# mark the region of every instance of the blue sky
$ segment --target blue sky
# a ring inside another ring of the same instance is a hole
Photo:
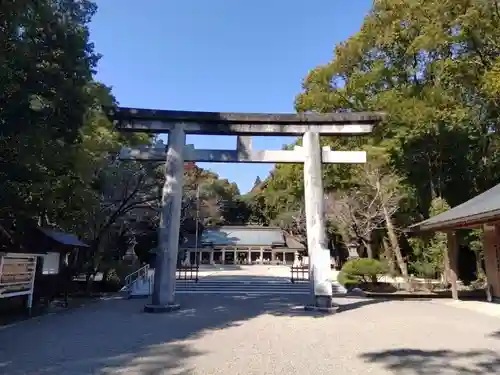
[[[113,87],[113,92],[121,106],[163,109],[235,112],[294,112],[293,101],[301,89],[301,83],[308,71],[332,59],[334,46],[359,30],[363,19],[372,4],[372,0],[256,0],[252,1],[234,0],[119,0],[96,0],[99,9],[91,25],[91,39],[95,44],[96,50],[104,56],[99,65],[97,79]],[[212,169],[221,176],[237,183],[243,193],[251,188],[257,176],[265,178],[273,166],[266,164],[211,164],[199,163],[201,167]],[[213,148],[220,149],[235,148],[235,137],[221,136],[188,136],[187,143],[192,143],[198,148]],[[283,144],[292,142],[293,138],[279,137],[259,137],[254,140],[255,149],[280,149]]]

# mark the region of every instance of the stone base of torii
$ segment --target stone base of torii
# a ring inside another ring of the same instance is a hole
[[[120,156],[122,160],[165,161],[165,178],[162,195],[158,253],[156,259],[153,293],[151,303],[145,306],[145,312],[166,312],[181,308],[176,301],[175,292],[184,168],[185,161],[204,162],[219,162],[304,163],[304,193],[311,288],[311,300],[306,309],[333,313],[337,309],[332,300],[332,284],[330,278],[330,252],[328,248],[326,235],[322,175],[322,163],[364,163],[367,155],[361,151],[334,151],[320,146],[320,135],[353,135],[370,133],[374,124],[382,120],[383,115],[376,113],[348,113],[320,115],[315,114],[279,115],[219,113],[146,110],[142,109],[120,108],[110,115],[122,131],[146,131],[158,133],[168,133],[168,148],[163,145],[123,150]],[[251,135],[303,135],[303,146],[291,150],[253,151],[251,143]],[[186,145],[186,134],[238,135],[237,150],[198,150]]]

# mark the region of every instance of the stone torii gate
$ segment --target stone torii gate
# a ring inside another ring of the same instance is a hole
[[[159,251],[156,260],[152,302],[144,307],[146,312],[162,312],[175,310],[180,307],[175,301],[175,291],[183,181],[184,161],[203,162],[250,163],[303,163],[307,238],[310,277],[312,281],[310,309],[328,310],[332,308],[332,285],[330,279],[330,256],[326,238],[322,176],[322,163],[366,163],[366,153],[361,151],[333,151],[328,147],[320,147],[320,135],[341,136],[366,134],[371,132],[374,125],[383,119],[383,115],[379,113],[289,114],[264,114],[199,112],[141,109],[120,107],[111,110],[109,115],[120,131],[131,132],[168,133],[168,147],[162,144],[149,147],[122,150],[120,157],[124,160],[155,161],[165,161],[165,180],[162,194],[161,217],[159,232]],[[196,150],[194,146],[185,144],[186,134],[211,135],[237,135],[237,150]],[[292,150],[252,150],[252,136],[303,136],[303,145]]]

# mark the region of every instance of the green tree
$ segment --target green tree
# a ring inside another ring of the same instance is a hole
[[[500,177],[498,124],[498,83],[500,34],[498,26],[500,21],[497,2],[454,0],[436,1],[378,0],[364,21],[360,31],[336,47],[334,57],[330,62],[311,71],[303,82],[303,92],[295,98],[298,112],[385,111],[388,119],[369,136],[354,138],[326,138],[322,141],[339,149],[354,149],[369,145],[382,147],[388,156],[388,163],[408,193],[400,211],[394,215],[395,226],[403,226],[430,216],[431,205],[439,196],[454,206],[491,187]],[[326,188],[335,191],[348,191],[354,188],[353,167],[327,166],[325,180]],[[278,180],[296,181],[296,175],[277,168]]]
[[[447,250],[447,237],[446,233],[438,232],[425,239],[415,238],[409,239],[413,246],[415,260],[414,258],[410,265],[416,274],[423,277],[431,278],[439,274],[443,275],[446,282],[448,273]],[[430,213],[431,217],[447,211],[450,207],[444,199],[437,197],[431,203]]]
[[[88,38],[87,25],[96,8],[91,1],[66,1],[42,0],[37,2],[25,1],[3,2],[0,6],[0,113],[1,130],[0,135],[0,189],[2,193],[0,199],[0,219],[11,221],[21,218],[36,218],[49,216],[58,219],[66,215],[65,204],[72,199],[72,191],[67,187],[77,185],[80,181],[75,168],[78,146],[81,142],[81,130],[84,126],[85,116],[92,101],[88,86],[98,59]]]

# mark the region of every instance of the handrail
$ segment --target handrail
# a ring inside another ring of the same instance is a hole
[[[124,280],[125,282],[125,287],[129,288],[132,284],[133,284],[139,279],[144,279],[148,277],[149,273],[149,269],[150,267],[148,263],[137,270],[130,274],[126,276]]]
[[[310,281],[309,267],[304,265],[301,265],[297,266],[292,266],[290,267],[291,275],[291,282],[293,283],[301,281]]]

